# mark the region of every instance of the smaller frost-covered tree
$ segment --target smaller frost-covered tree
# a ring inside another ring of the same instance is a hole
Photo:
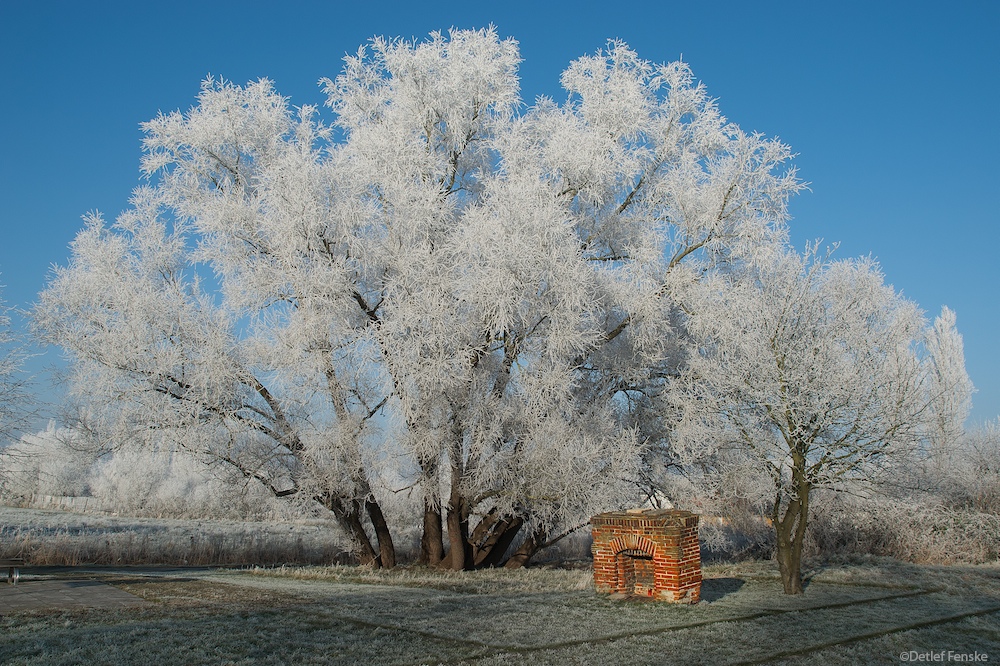
[[[933,328],[928,328],[917,306],[885,284],[876,264],[869,259],[831,261],[829,257],[816,257],[814,247],[803,256],[788,250],[777,251],[718,281],[692,288],[687,295],[688,327],[696,345],[674,398],[678,419],[674,445],[683,460],[742,466],[769,477],[777,557],[786,594],[802,593],[801,552],[809,516],[810,492],[816,488],[836,488],[850,480],[864,480],[893,454],[910,451],[927,437],[938,416],[967,403],[970,385],[965,375],[960,343],[955,345],[954,316],[946,309]]]

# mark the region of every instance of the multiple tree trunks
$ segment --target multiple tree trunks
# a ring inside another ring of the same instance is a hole
[[[525,520],[515,516],[500,516],[495,509],[488,512],[470,533],[467,515],[448,509],[446,522],[439,509],[427,503],[423,513],[423,526],[418,564],[458,570],[468,570],[501,567],[516,568],[524,566],[543,548],[559,539],[547,540],[545,531],[538,530],[527,536],[517,548],[507,557],[508,552],[521,532]],[[354,542],[355,556],[359,563],[381,568],[392,568],[396,562],[394,546],[387,525],[377,502],[370,500],[366,502],[348,501],[326,495],[318,499],[336,516],[338,522]],[[376,537],[374,542],[365,527],[360,510],[364,506]]]
[[[449,508],[447,515],[447,526],[448,550],[444,548],[445,533],[443,528],[441,511],[427,504],[424,513],[420,555],[417,562],[429,566],[438,566],[455,570],[467,570],[500,567],[516,568],[524,565],[545,545],[543,534],[530,535],[508,558],[504,557],[519,534],[524,523],[523,518],[510,516],[500,517],[495,509],[488,512],[470,533],[468,519],[460,510],[456,511]]]
[[[669,510],[602,513],[592,518],[595,583],[599,591],[635,595],[641,587],[644,594],[660,599],[696,603],[700,597],[701,573],[697,531],[698,517],[690,512]],[[539,530],[527,536],[513,553],[504,558],[525,523],[521,517],[499,516],[495,509],[484,515],[470,535],[468,527],[468,516],[450,506],[447,517],[449,549],[445,550],[441,511],[427,503],[424,512],[419,564],[457,570],[469,570],[498,567],[517,568],[524,567],[537,552],[558,540],[546,541],[546,533]],[[346,502],[329,494],[319,498],[354,541],[359,562],[379,568],[393,568],[396,562],[394,545],[382,511],[375,500]],[[809,484],[802,479],[798,486],[798,496],[783,503],[780,494],[775,501],[773,520],[776,533],[776,555],[785,595],[802,594],[804,589],[801,573],[802,548],[808,519]],[[372,543],[361,520],[362,504],[368,515],[376,535],[376,544]]]

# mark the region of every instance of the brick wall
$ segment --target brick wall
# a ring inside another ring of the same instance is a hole
[[[650,598],[674,602],[696,603],[699,599],[702,579],[698,538],[698,516],[687,511],[647,509],[599,514],[591,519],[593,539],[594,573],[595,588],[598,592]]]

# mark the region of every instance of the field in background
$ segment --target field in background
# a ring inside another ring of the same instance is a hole
[[[992,663],[1000,659],[1000,568],[996,565],[941,567],[916,566],[885,559],[865,559],[813,566],[805,595],[785,597],[771,561],[705,567],[704,602],[694,606],[616,600],[593,593],[589,570],[534,568],[513,571],[443,572],[413,567],[384,572],[345,566],[214,571],[169,576],[105,572],[89,574],[148,601],[132,609],[6,613],[0,620],[0,663],[18,665],[116,663],[337,664],[685,664],[898,664],[900,653],[942,651],[987,655]]]
[[[117,565],[169,564],[175,565],[261,564],[270,566],[284,564],[327,564],[344,561],[347,556],[341,534],[332,521],[304,520],[293,522],[255,522],[251,521],[163,519],[118,517],[96,514],[78,514],[61,511],[0,507],[0,557],[22,557],[31,565],[75,565],[86,564]]]

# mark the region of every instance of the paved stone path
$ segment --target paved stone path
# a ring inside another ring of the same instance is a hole
[[[7,612],[31,610],[51,609],[108,608],[125,607],[149,603],[142,599],[119,589],[95,580],[79,579],[47,579],[27,580],[23,579],[16,585],[0,584],[0,615]]]

